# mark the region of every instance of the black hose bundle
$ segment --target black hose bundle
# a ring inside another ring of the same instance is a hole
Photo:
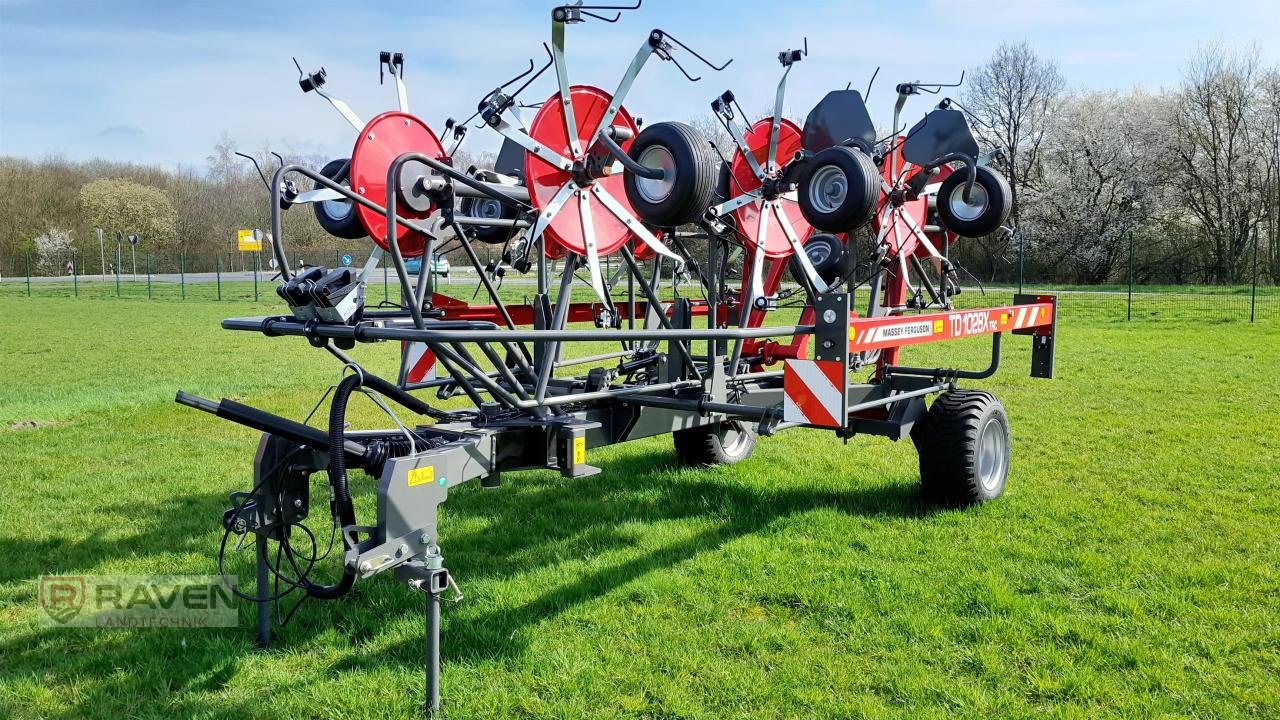
[[[356,525],[355,513],[346,470],[346,455],[344,451],[346,407],[351,394],[363,385],[363,377],[357,373],[343,378],[334,391],[329,418],[329,451],[328,474],[332,496],[331,507],[335,524],[339,528]],[[344,565],[343,575],[337,583],[326,585],[312,583],[304,577],[302,581],[309,596],[324,599],[333,599],[343,596],[351,589],[355,579],[355,568]]]

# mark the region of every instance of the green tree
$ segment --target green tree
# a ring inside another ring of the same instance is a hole
[[[160,251],[178,246],[177,227],[177,214],[168,196],[157,188],[127,180],[115,178],[95,180],[84,185],[79,193],[79,202],[85,218],[95,227],[101,227],[108,235],[137,233],[148,248]]]

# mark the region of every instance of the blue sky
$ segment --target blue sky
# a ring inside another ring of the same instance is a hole
[[[305,68],[327,67],[330,90],[350,103],[364,119],[396,106],[393,86],[377,84],[377,51],[404,51],[411,109],[439,131],[445,118],[468,116],[482,94],[542,53],[540,42],[549,39],[551,1],[523,0],[377,2],[313,0],[307,3],[161,0],[149,1],[0,0],[0,154],[39,157],[49,154],[199,166],[223,132],[242,147],[347,156],[354,133],[322,99],[299,92],[291,56],[296,54]],[[671,64],[650,61],[626,105],[649,122],[698,116],[723,89],[732,88],[749,112],[770,106],[778,74],[777,52],[809,40],[811,55],[791,73],[787,105],[790,112],[802,116],[826,91],[852,82],[862,88],[877,65],[883,66],[868,104],[877,123],[888,125],[894,84],[906,80],[946,80],[985,60],[1001,41],[1029,41],[1042,55],[1055,59],[1073,88],[1123,88],[1175,86],[1190,53],[1208,41],[1241,48],[1257,42],[1266,63],[1280,64],[1280,2],[1259,0],[1185,1],[1023,0],[862,2],[649,1],[614,26],[594,21],[568,29],[571,80],[612,89],[650,27],[662,28],[712,58],[735,58],[728,70],[689,84]],[[496,133],[474,130],[467,146],[475,151],[496,148]],[[531,101],[551,94],[554,80],[548,73],[523,96]],[[908,116],[928,108],[920,99]]]

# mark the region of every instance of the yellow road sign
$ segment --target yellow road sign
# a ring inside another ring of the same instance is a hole
[[[237,230],[238,248],[241,251],[260,251],[262,247],[260,236],[256,236],[254,230]]]

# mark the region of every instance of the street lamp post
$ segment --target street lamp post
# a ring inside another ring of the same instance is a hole
[[[105,281],[105,275],[106,271],[105,260],[104,233],[103,228],[95,228],[95,231],[100,244],[101,274],[102,281]]]

